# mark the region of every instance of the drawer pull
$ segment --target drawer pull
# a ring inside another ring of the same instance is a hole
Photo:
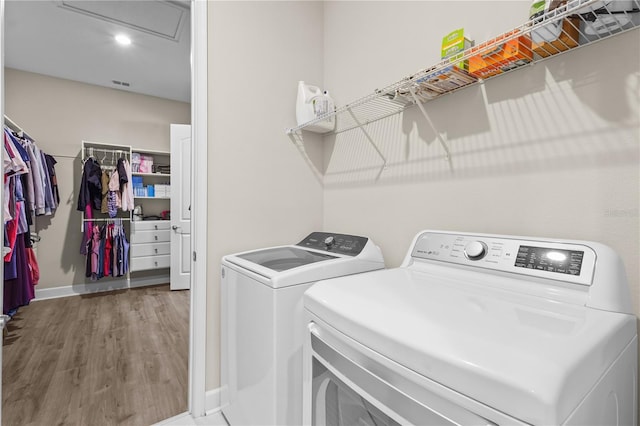
[[[154,225],[155,229],[157,230],[158,229],[158,225]]]
[[[158,236],[156,235],[155,234],[154,238],[157,242],[158,239]]]
[[[158,253],[158,249],[156,248],[154,249],[156,254]]]

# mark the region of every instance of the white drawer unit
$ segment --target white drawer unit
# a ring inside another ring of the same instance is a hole
[[[161,255],[170,255],[170,242],[162,242],[160,243],[153,243],[135,244],[131,246],[131,256],[134,257],[152,256]]]
[[[170,267],[170,221],[139,221],[133,223],[131,235],[131,263],[130,268],[131,272]]]
[[[170,230],[170,221],[166,220],[167,221],[133,221],[132,232],[142,231],[161,230]]]
[[[159,255],[157,256],[131,257],[131,262],[130,269],[132,272],[146,270],[162,268],[169,268],[171,255]]]
[[[137,230],[131,233],[131,243],[134,244],[150,243],[161,242],[170,242],[170,230],[138,231]]]

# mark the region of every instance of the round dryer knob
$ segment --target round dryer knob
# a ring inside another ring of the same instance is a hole
[[[324,240],[324,244],[328,247],[331,247],[335,242],[335,238],[333,236],[329,236]]]
[[[472,241],[467,244],[464,249],[464,253],[467,258],[471,260],[480,260],[485,256],[487,252],[487,248],[486,244],[480,241]]]

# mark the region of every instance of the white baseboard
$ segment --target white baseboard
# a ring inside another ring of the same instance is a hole
[[[169,283],[170,275],[164,275],[156,275],[148,277],[132,278],[129,280],[125,278],[117,279],[106,278],[94,282],[77,284],[76,285],[39,289],[36,286],[35,293],[35,298],[32,302],[49,299],[72,296],[77,295],[92,294],[101,292],[148,286]]]
[[[206,391],[205,398],[205,412],[207,416],[214,414],[220,411],[221,407],[221,388],[217,388],[212,390]]]

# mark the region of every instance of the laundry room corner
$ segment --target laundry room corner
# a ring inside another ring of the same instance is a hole
[[[338,107],[441,60],[441,39],[456,28],[462,28],[478,43],[523,24],[529,17],[530,1],[441,1],[404,2],[384,1],[208,2],[209,91],[208,96],[208,186],[207,347],[206,390],[219,396],[221,383],[220,366],[221,258],[231,253],[288,244],[315,230],[370,236],[382,249],[387,268],[401,266],[410,240],[423,229],[601,242],[619,253],[625,265],[635,317],[640,317],[640,161],[640,104],[637,97],[640,43],[636,29],[481,82],[377,120],[324,136],[303,134],[308,150],[302,153],[284,130],[296,122],[296,86],[301,80],[328,91]],[[628,60],[618,60],[621,51]]]

